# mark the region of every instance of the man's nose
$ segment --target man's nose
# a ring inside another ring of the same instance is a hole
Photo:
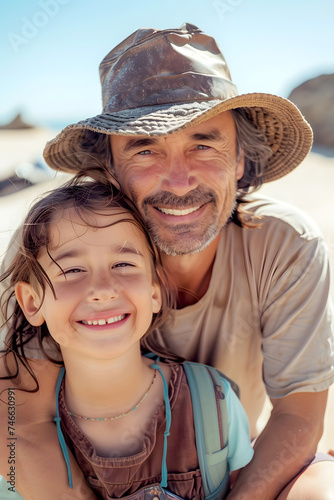
[[[104,272],[97,276],[93,277],[88,295],[88,300],[94,302],[107,302],[115,298],[119,295],[120,286],[117,280],[110,275],[110,273]],[[98,260],[98,255],[96,257]]]
[[[198,186],[198,182],[197,178],[195,174],[192,170],[190,165],[188,161],[185,157],[173,155],[168,159],[166,172],[162,181],[161,187],[164,191],[168,191],[173,193],[179,196],[184,196],[190,191],[194,189]]]

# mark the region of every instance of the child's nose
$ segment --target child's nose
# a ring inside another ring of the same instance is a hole
[[[119,285],[116,280],[112,278],[108,273],[108,275],[104,274],[99,276],[94,279],[89,295],[89,300],[93,301],[97,301],[106,302],[113,299],[117,297],[119,293]]]

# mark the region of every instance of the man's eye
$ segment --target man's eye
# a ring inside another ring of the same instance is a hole
[[[151,154],[151,150],[144,150],[142,151],[141,151],[137,154],[142,155],[149,155]]]
[[[205,145],[199,144],[198,146],[197,144],[197,149],[200,150],[205,150],[210,148],[210,147]]]

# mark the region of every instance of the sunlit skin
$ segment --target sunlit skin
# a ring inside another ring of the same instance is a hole
[[[127,136],[111,136],[110,140],[116,177],[127,194],[133,199],[149,227],[155,243],[166,255],[182,255],[199,252],[212,242],[226,223],[235,205],[236,189],[236,181],[242,177],[244,169],[243,157],[238,158],[236,148],[236,133],[233,118],[230,112],[226,112],[199,124],[173,134],[157,137],[138,136],[134,138]]]
[[[150,259],[145,239],[141,231],[130,222],[118,222],[124,215],[112,211],[106,214],[93,216],[98,226],[114,223],[110,226],[95,228],[84,225],[79,215],[73,210],[68,210],[63,217],[51,226],[51,240],[48,253],[45,248],[40,251],[39,262],[51,280],[56,296],[55,300],[50,287],[46,285],[45,296],[40,309],[29,321],[36,324],[46,322],[51,335],[61,347],[64,358],[71,351],[71,357],[76,356],[92,358],[115,358],[138,342],[151,324],[152,314],[160,310],[160,293],[157,285],[152,283],[152,271]],[[31,304],[26,304],[33,311],[41,302],[41,295],[30,286]],[[20,287],[16,291],[20,301]]]
[[[50,227],[50,245],[40,250],[38,261],[46,272],[54,288],[55,298],[50,287],[46,285],[44,301],[40,289],[27,283],[19,282],[15,288],[16,296],[26,317],[32,325],[37,326],[46,322],[51,336],[59,344],[66,369],[65,399],[69,409],[76,414],[96,418],[111,417],[125,413],[135,406],[151,384],[153,376],[150,359],[141,356],[140,341],[152,323],[153,314],[159,312],[161,305],[160,288],[153,275],[153,264],[146,238],[140,229],[130,222],[132,216],[117,209],[108,209],[103,213],[91,215],[89,220],[95,227],[85,224],[74,209],[65,211]],[[159,376],[144,404],[134,412],[128,413],[124,419],[99,422],[80,420],[75,422],[93,445],[99,454],[108,456],[133,454],[141,444],[146,424],[163,400],[162,381]],[[170,376],[168,366],[163,370],[168,382]],[[137,418],[143,426],[134,425]],[[135,448],[130,448],[129,439]]]

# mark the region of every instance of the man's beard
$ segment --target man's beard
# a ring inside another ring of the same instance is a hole
[[[184,225],[169,227],[169,233],[172,238],[168,238],[160,236],[159,227],[161,226],[151,223],[148,219],[147,221],[148,228],[154,242],[159,249],[167,255],[172,255],[172,256],[189,254],[193,254],[201,251],[213,241],[219,233],[221,228],[215,222],[205,229],[205,231],[199,235],[188,236],[188,233],[191,233],[191,226],[188,225],[186,231],[184,231]],[[179,231],[183,228],[183,232]]]
[[[157,195],[146,198],[143,203],[142,212],[152,238],[158,248],[167,255],[175,256],[179,255],[194,254],[202,251],[216,238],[229,219],[235,207],[235,197],[231,203],[231,207],[226,209],[224,204],[224,215],[218,212],[215,193],[206,191],[204,192],[199,188],[193,191],[184,197],[179,197],[167,192],[162,192]],[[187,223],[166,225],[150,220],[148,207],[166,207],[176,209],[184,209],[188,207],[201,206],[210,202],[213,207],[211,214],[203,218],[200,222],[196,221]]]

